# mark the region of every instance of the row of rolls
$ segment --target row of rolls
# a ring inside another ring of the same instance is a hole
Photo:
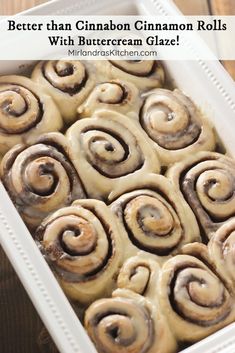
[[[99,352],[112,353],[120,352],[173,353],[217,331],[235,320],[234,294],[226,277],[216,269],[224,263],[223,255],[223,245],[228,244],[234,236],[224,228],[220,232],[215,234],[207,248],[204,244],[196,243],[186,245],[182,248],[181,253],[167,260],[161,267],[147,255],[139,255],[128,259],[120,270],[117,280],[117,288],[112,293],[112,298],[99,299],[92,303],[86,311],[84,320],[86,329],[97,347]],[[234,261],[232,253],[227,261]],[[215,256],[218,251],[220,257]],[[224,239],[229,236],[230,240]]]
[[[190,99],[178,90],[170,90],[163,88],[165,75],[161,64],[154,61],[96,61],[92,62],[74,61],[44,61],[37,64],[33,70],[31,79],[26,77],[18,76],[0,76],[0,154],[6,153],[11,147],[22,142],[31,143],[36,137],[48,132],[64,131],[75,122],[80,119],[91,117],[97,110],[102,109],[115,111],[129,118],[157,153],[162,165],[167,166],[181,159],[188,154],[204,150],[214,150],[216,146],[216,140],[212,126]],[[116,119],[124,123],[125,117]],[[83,128],[81,122],[78,127]]]
[[[1,180],[43,254],[68,297],[85,308],[84,325],[100,353],[174,353],[183,346],[199,340],[235,320],[235,277],[234,273],[235,221],[235,160],[217,151],[217,138],[213,127],[191,100],[180,91],[163,88],[165,74],[160,63],[152,61],[96,61],[92,62],[70,61],[47,61],[36,64],[31,78],[16,76],[0,77],[0,152],[3,156],[0,167]]]
[[[79,120],[68,129],[65,135],[55,132],[44,134],[30,143],[24,143],[18,144],[9,150],[2,159],[0,168],[1,178],[14,202],[30,229],[36,228],[48,214],[62,207],[71,204],[72,200],[87,198],[94,198],[110,203],[126,190],[138,188],[138,184],[149,185],[145,179],[147,174],[156,174],[153,185],[158,178],[162,178],[162,181],[155,183],[163,185],[159,189],[164,188],[166,178],[171,181],[179,197],[190,206],[196,217],[202,234],[207,239],[229,218],[233,216],[235,209],[234,186],[234,175],[235,163],[233,159],[217,152],[203,151],[191,155],[172,165],[167,169],[164,177],[159,175],[161,168],[158,156],[147,139],[137,125],[125,116],[115,112],[106,110],[101,110],[93,114],[92,118]],[[168,194],[168,185],[165,191],[160,191]],[[174,201],[175,207],[178,207],[178,202]],[[199,233],[193,230],[194,234]],[[173,197],[174,193],[169,196]]]
[[[97,104],[106,107],[110,104],[114,108],[120,109],[120,112],[126,113],[130,110],[137,113],[140,108],[141,102],[140,93],[154,87],[162,87],[164,80],[164,72],[161,66],[152,60],[147,66],[142,62],[137,63],[100,61],[89,62],[85,61],[43,61],[38,63],[32,71],[31,78],[13,75],[0,77],[0,154],[3,154],[14,145],[23,141],[29,141],[36,136],[40,136],[43,132],[62,131],[79,118],[86,117],[90,115]],[[144,83],[141,88],[140,82]]]
[[[177,198],[171,183],[159,176],[149,174],[137,190],[137,184],[135,190],[121,195],[108,206],[103,201],[91,199],[73,201],[72,205],[56,212],[44,220],[35,233],[35,239],[42,253],[55,273],[66,294],[85,308],[84,325],[99,352],[106,353],[173,353],[215,332],[219,329],[235,321],[235,292],[234,261],[235,217],[228,220],[213,234],[207,245],[201,243],[197,227],[191,214],[180,198]]]
[[[27,147],[18,146],[6,154],[1,165],[2,179],[10,195],[29,228],[35,240],[68,297],[78,302],[86,308],[84,324],[99,352],[112,353],[118,352],[175,353],[182,345],[192,343],[235,321],[234,249],[235,233],[234,202],[234,172],[235,162],[227,156],[214,152],[200,152],[171,166],[164,175],[145,172],[141,174],[120,177],[105,200],[90,198],[89,189],[85,189],[79,173],[81,167],[69,155],[70,150],[64,136],[57,132],[46,135],[34,144]],[[102,186],[105,179],[101,174]]]

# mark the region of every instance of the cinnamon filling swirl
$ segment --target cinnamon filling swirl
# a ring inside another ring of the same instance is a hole
[[[72,96],[76,94],[85,86],[88,76],[85,68],[81,62],[77,61],[48,61],[43,64],[42,69],[44,77],[47,79],[52,86]]]
[[[151,60],[146,61],[142,60],[109,60],[111,64],[118,68],[119,69],[129,74],[139,77],[147,77],[152,75],[159,67],[159,65],[157,61]]]

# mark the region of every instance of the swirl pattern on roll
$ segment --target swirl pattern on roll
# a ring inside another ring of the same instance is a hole
[[[62,118],[56,106],[50,97],[44,93],[40,86],[39,86],[26,77],[16,76],[2,76],[0,79],[0,153],[5,153],[12,147],[17,144],[21,143],[25,141],[29,141],[45,132],[58,131],[62,128]]]
[[[235,266],[235,218],[232,219],[224,223],[224,225],[218,229],[211,239],[208,245],[209,253],[216,267],[217,271],[223,279],[227,282],[233,293],[235,296],[235,274],[234,270]]]
[[[24,144],[18,145],[11,149],[4,157],[1,163],[1,178],[9,194],[29,228],[34,230],[40,223],[49,213],[69,204],[75,199],[86,197],[80,179],[69,158],[68,146],[65,137],[59,133],[48,133],[37,139],[30,145]]]
[[[234,299],[216,273],[205,263],[200,260],[196,257],[188,255],[177,255],[163,264],[160,275],[157,290],[159,297],[161,307],[168,320],[170,326],[179,341],[194,342],[207,336],[235,320],[235,312]]]
[[[165,256],[177,253],[181,247],[189,242],[200,241],[200,235],[195,218],[189,207],[177,193],[172,184],[164,176],[151,174],[143,176],[139,181],[126,183],[121,186],[111,194],[114,200],[110,206],[111,210],[119,221],[122,228],[123,241],[126,245],[125,248],[126,258],[137,253],[140,249],[149,253],[160,256]]]
[[[87,309],[85,316],[85,326],[91,338],[95,344],[99,352],[108,353],[163,353],[172,353],[176,351],[176,347],[175,342],[164,320],[159,315],[154,307],[146,300],[142,297],[130,291],[118,290],[113,293],[113,298],[102,299],[95,302]]]
[[[149,172],[159,172],[160,167],[156,153],[152,149],[149,143],[135,122],[125,116],[113,111],[103,110],[99,110],[89,119],[83,119],[77,122],[70,127],[66,134],[71,148],[72,158],[75,166],[78,170],[82,180],[87,189],[89,197],[101,199],[106,199],[115,186],[128,180],[142,178],[143,175]]]
[[[186,96],[178,90],[171,91],[166,89],[156,89],[143,94],[144,102],[140,116],[140,124],[154,144],[155,149],[159,154],[161,160],[164,165],[168,165],[181,160],[185,157],[193,153],[205,150],[214,150],[215,146],[215,136],[211,125],[208,120],[204,119],[195,104]]]
[[[111,293],[114,283],[114,277],[118,269],[121,256],[120,242],[116,225],[111,213],[106,205],[101,201],[91,199],[75,201],[71,206],[58,210],[42,222],[36,233],[36,238],[39,243],[40,249],[56,274],[63,288],[68,296],[73,299],[78,300],[82,303],[88,303],[93,300]]]
[[[118,80],[109,80],[111,81],[104,82],[97,85],[90,94],[87,99],[78,109],[79,117],[88,117],[92,116],[94,112],[98,109],[107,109],[116,111],[120,113],[128,115],[131,117],[138,118],[139,111],[141,106],[141,100],[139,92],[135,85],[129,82]]]
[[[176,164],[169,169],[168,176],[182,193],[186,201],[188,202],[196,216],[206,238],[210,239],[214,232],[229,219],[235,215],[235,162],[230,158],[218,153],[210,152],[200,152],[195,155],[188,158]]]
[[[120,270],[118,277],[117,284],[119,288],[123,288],[128,289],[143,296],[145,296],[149,298],[154,297],[155,293],[155,288],[158,278],[159,271],[159,267],[158,262],[150,258],[149,254],[144,255],[139,253],[138,255],[130,258],[125,262]]]
[[[165,78],[165,74],[162,66],[159,61],[149,60],[121,60],[99,61],[99,60],[94,62],[97,68],[97,70],[101,75],[109,80],[112,79],[117,79],[121,80],[128,81],[136,85],[141,91],[145,91],[149,89],[163,86]]]
[[[78,106],[82,104],[96,83],[94,66],[87,62],[81,61],[57,60],[59,61],[41,61],[34,69],[32,75],[32,79],[42,85],[47,92],[52,96],[58,106],[65,121],[70,122],[76,120]]]

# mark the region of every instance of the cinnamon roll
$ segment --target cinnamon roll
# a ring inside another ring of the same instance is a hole
[[[62,207],[71,203],[74,199],[83,198],[86,196],[79,177],[70,160],[68,146],[65,137],[59,133],[48,133],[37,139],[31,144],[21,144],[14,147],[5,155],[1,163],[0,171],[2,180],[12,200],[30,229],[36,228],[48,214]]]
[[[151,89],[151,88],[162,87],[164,83],[165,76],[163,68],[159,61],[149,60],[119,60],[99,61],[99,60],[94,62],[97,68],[97,71],[106,79],[118,79],[131,82],[137,86],[141,91],[145,91]]]
[[[235,275],[234,271],[235,265],[235,217],[230,220],[225,222],[223,226],[219,228],[213,236],[208,244],[208,248],[210,256],[215,264],[217,271],[220,275],[227,283],[234,295],[235,295]]]
[[[2,76],[0,79],[0,154],[3,154],[16,144],[31,140],[45,132],[58,131],[62,128],[62,118],[56,106],[50,97],[44,93],[40,86],[39,86],[26,77],[18,76]]]
[[[85,317],[85,327],[97,348],[98,352],[107,353],[172,353],[176,352],[176,343],[164,319],[153,305],[143,297],[127,290],[118,290],[113,293],[113,298],[101,299],[93,303],[86,312]]]
[[[125,262],[120,270],[118,277],[117,284],[119,288],[123,288],[128,289],[132,291],[148,298],[154,298],[155,294],[155,289],[158,278],[159,272],[159,266],[157,262],[150,258],[149,254],[138,254],[138,255],[130,258]]]
[[[138,118],[138,116],[141,104],[141,99],[138,90],[133,83],[117,80],[112,80],[98,84],[96,87],[95,87],[87,99],[78,109],[78,113],[80,117],[88,117],[92,116],[94,112],[98,109],[107,109],[114,110],[125,115],[129,115],[131,117]]]
[[[224,284],[209,265],[196,257],[188,255],[177,255],[163,264],[160,274],[157,288],[160,304],[162,311],[167,317],[171,329],[179,341],[194,342],[207,336],[234,321],[235,319],[235,307],[234,299],[230,294]],[[200,243],[200,247],[207,247]]]
[[[210,239],[214,232],[229,219],[235,215],[235,161],[232,159],[221,154],[212,152],[200,152],[176,164],[169,169],[167,175],[181,192],[187,202],[188,202],[197,218],[206,239]]]
[[[73,124],[67,131],[67,136],[71,149],[71,153],[74,164],[77,169],[87,190],[89,197],[101,199],[106,199],[115,186],[120,185],[129,180],[136,180],[141,179],[147,172],[159,172],[159,162],[156,154],[152,149],[149,143],[135,122],[125,116],[113,111],[105,110],[99,110],[89,119],[83,119]]]
[[[94,67],[88,62],[80,61],[58,60],[60,61],[43,61],[36,65],[32,74],[32,79],[42,85],[45,90],[52,96],[59,108],[65,122],[72,122],[76,119],[78,106],[82,104],[94,86],[96,82]]]
[[[165,256],[177,253],[184,244],[195,241],[200,241],[200,235],[196,220],[192,212],[188,206],[176,191],[171,183],[164,176],[151,174],[143,176],[137,181],[122,184],[110,195],[111,201],[114,199],[110,206],[111,210],[119,221],[122,230],[121,235],[125,244],[125,256],[128,257],[137,253],[140,249],[148,253],[160,256]]]
[[[112,291],[115,281],[115,276],[118,270],[121,257],[121,245],[116,225],[111,213],[106,205],[101,201],[89,199],[76,201],[70,206],[57,211],[42,222],[36,233],[36,237],[42,252],[54,271],[61,285],[68,296],[83,303],[88,303],[102,296],[109,295]]]
[[[165,89],[156,89],[143,94],[144,102],[140,116],[140,124],[152,141],[163,165],[168,165],[181,160],[187,156],[203,150],[214,150],[216,141],[212,127],[208,120],[204,118],[195,105],[190,99],[177,89],[173,91]]]

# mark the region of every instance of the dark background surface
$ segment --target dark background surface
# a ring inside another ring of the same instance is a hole
[[[0,353],[48,353],[57,351],[52,341],[32,304],[11,265],[1,247],[0,248],[0,329]]]

